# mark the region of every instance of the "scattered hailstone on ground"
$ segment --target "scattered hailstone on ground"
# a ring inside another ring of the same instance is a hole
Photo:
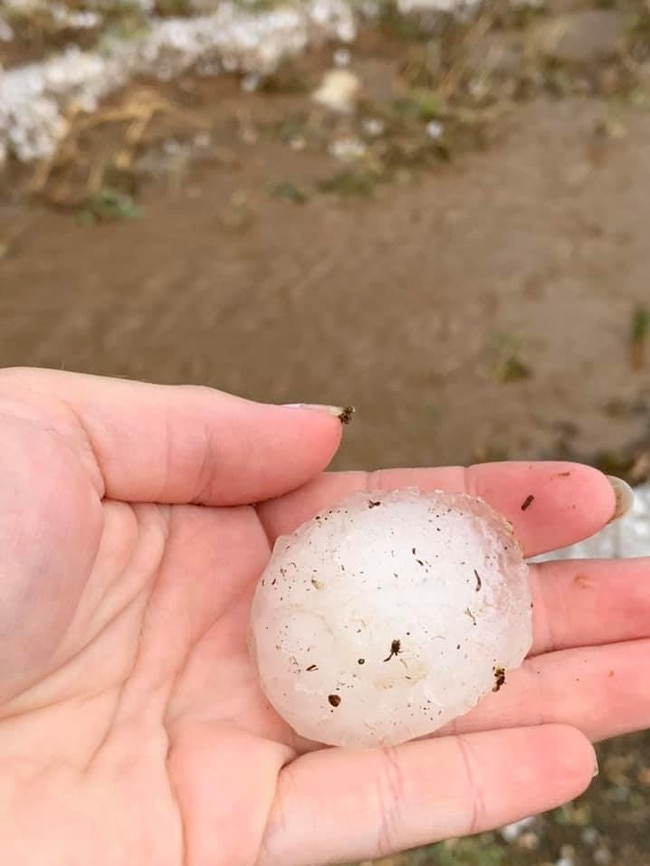
[[[356,492],[336,506],[310,520],[290,536],[278,538],[268,566],[257,587],[251,614],[251,651],[263,689],[270,703],[298,734],[318,742],[352,748],[392,745],[426,735],[472,708],[482,696],[501,687],[508,671],[520,665],[531,646],[532,633],[528,570],[510,525],[479,498],[444,492],[423,493],[410,489],[385,493]]]
[[[101,101],[136,77],[168,80],[193,69],[204,75],[231,72],[262,76],[273,73],[282,61],[333,39],[342,42],[352,41],[356,34],[356,20],[352,8],[343,0],[310,0],[257,12],[242,9],[239,4],[220,0],[213,13],[194,17],[151,18],[142,34],[126,40],[105,34],[97,50],[85,52],[73,47],[33,64],[18,65],[0,74],[0,169],[11,153],[24,162],[46,158],[54,154],[68,127],[65,118],[72,107],[93,112]],[[145,11],[153,11],[153,1],[133,0]],[[13,34],[0,21],[0,38]],[[42,7],[44,0],[13,0],[22,4],[33,2]],[[96,0],[93,4],[101,13],[105,0]]]
[[[443,124],[436,120],[432,120],[427,123],[426,128],[427,135],[434,140],[439,140],[443,136],[444,132],[444,128]]]
[[[345,137],[336,139],[328,146],[328,152],[337,159],[346,162],[351,162],[363,158],[367,152],[367,148],[363,141],[355,137]]]
[[[500,834],[506,843],[513,843],[527,830],[531,827],[534,826],[538,819],[537,816],[529,816],[517,821],[506,825],[499,830]]]
[[[312,94],[313,101],[333,112],[344,114],[353,113],[361,95],[361,82],[357,75],[345,68],[333,68],[324,73],[320,86]]]
[[[398,9],[402,14],[435,12],[450,13],[462,17],[476,9],[480,5],[480,0],[397,0],[397,5]]]
[[[377,137],[382,135],[385,131],[386,126],[383,120],[375,118],[367,118],[362,121],[362,127],[364,132],[371,137]]]
[[[4,18],[0,15],[0,42],[9,42],[13,40],[15,35],[12,28]],[[0,73],[1,71],[1,64],[0,66]]]
[[[351,61],[351,55],[350,51],[346,48],[339,48],[334,52],[333,59],[334,65],[337,67],[345,67],[349,65]]]

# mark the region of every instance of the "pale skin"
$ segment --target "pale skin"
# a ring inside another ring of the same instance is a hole
[[[260,405],[207,389],[163,387],[49,371],[7,369],[0,378],[0,859],[15,866],[313,866],[376,857],[424,843],[492,828],[569,800],[589,786],[595,768],[592,742],[650,725],[650,560],[549,564],[532,568],[535,644],[522,670],[508,674],[506,686],[441,735],[391,749],[351,753],[299,740],[276,715],[261,694],[247,654],[246,635],[250,598],[274,540],[352,489],[410,486],[463,490],[482,496],[510,519],[528,555],[551,549],[590,535],[611,518],[616,503],[612,487],[601,473],[571,463],[508,463],[455,468],[324,474],[342,436],[339,420],[323,411]],[[522,512],[521,505],[531,493],[535,501]]]

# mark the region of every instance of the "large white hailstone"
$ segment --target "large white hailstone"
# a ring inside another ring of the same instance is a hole
[[[507,671],[520,665],[531,646],[532,632],[528,570],[510,524],[480,499],[461,494],[438,491],[429,494],[410,489],[391,492],[358,492],[304,524],[293,535],[280,537],[255,593],[251,617],[251,650],[263,690],[276,711],[299,735],[321,743],[354,748],[393,745],[430,733],[473,707],[484,694],[502,687]]]

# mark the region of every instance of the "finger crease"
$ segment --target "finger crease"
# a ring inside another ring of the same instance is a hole
[[[379,823],[377,841],[377,852],[382,856],[391,852],[399,847],[400,829],[404,823],[402,805],[404,801],[404,791],[405,787],[404,778],[397,753],[394,748],[386,748],[383,752],[384,757],[383,771],[380,775],[378,785],[379,813]]]
[[[486,814],[484,795],[477,774],[471,748],[466,737],[461,735],[456,740],[467,778],[468,789],[470,793],[468,800],[469,816],[466,835],[472,835],[479,831],[483,818]]]

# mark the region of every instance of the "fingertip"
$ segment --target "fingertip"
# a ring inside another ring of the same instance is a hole
[[[626,515],[632,508],[634,504],[635,496],[633,488],[625,481],[615,476],[606,475],[607,479],[613,489],[615,498],[615,507],[614,512],[609,521],[611,523]]]
[[[265,427],[266,449],[270,453],[283,454],[282,469],[267,459],[265,472],[263,466],[259,466],[260,501],[274,498],[301,487],[322,473],[328,466],[337,452],[342,440],[345,421],[340,416],[344,408],[303,404],[281,406],[266,404],[261,407],[260,421],[263,434]]]
[[[502,482],[509,482],[502,487],[511,491],[513,497],[512,508],[518,505],[521,510],[526,510],[525,500],[520,497],[529,488],[534,500],[544,495],[558,507],[572,507],[577,500],[590,500],[592,504],[599,514],[599,519],[608,519],[613,515],[616,504],[614,489],[607,476],[595,467],[581,463],[565,461],[510,461],[502,463],[480,464],[472,467],[469,471],[485,478],[492,483],[492,476],[497,472]]]
[[[557,776],[563,778],[567,787],[567,799],[578,795],[588,788],[598,771],[598,763],[597,754],[594,746],[586,735],[579,729],[569,725],[556,724],[548,727],[548,732],[551,739],[547,753],[547,758],[555,765]]]
[[[580,516],[579,527],[575,529],[583,539],[598,531],[613,518],[616,512],[618,499],[616,491],[612,483],[604,473],[590,465],[571,462],[555,462],[544,464],[545,472],[540,481],[541,490],[555,506],[558,514],[563,513],[574,521],[577,512]]]
[[[345,426],[349,424],[354,413],[354,407],[346,406],[311,404],[286,404],[275,408],[283,411],[283,421],[302,427],[307,435],[314,437],[314,444],[322,443],[330,459],[340,444]]]
[[[588,738],[577,728],[570,725],[551,723],[503,730],[503,736],[511,742],[508,766],[510,773],[507,786],[499,790],[500,797],[495,793],[495,809],[502,808],[505,819],[508,806],[512,807],[511,798],[513,791],[528,792],[520,799],[524,814],[538,814],[575,799],[587,789],[593,779],[596,762],[595,750]],[[494,778],[495,766],[490,763],[490,778]],[[468,735],[480,740],[485,734],[477,733]]]
[[[327,466],[340,446],[345,426],[349,424],[355,408],[332,405],[308,404],[285,404],[280,406],[273,406],[273,410],[279,410],[282,414],[282,424],[291,426],[294,431],[299,430],[311,443],[312,447],[316,449],[313,453],[315,459],[320,455],[318,462],[322,471]]]
[[[614,515],[616,507],[615,491],[607,477],[596,468],[582,463],[560,461],[514,461],[473,466],[468,471],[469,485],[479,495],[483,493],[493,506],[513,522],[518,537],[529,556],[563,547],[589,537],[601,529]]]
[[[354,406],[350,405],[331,405],[321,404],[296,403],[292,404],[283,404],[282,408],[297,410],[314,411],[337,419],[343,425],[347,425],[351,422],[356,410]]]

